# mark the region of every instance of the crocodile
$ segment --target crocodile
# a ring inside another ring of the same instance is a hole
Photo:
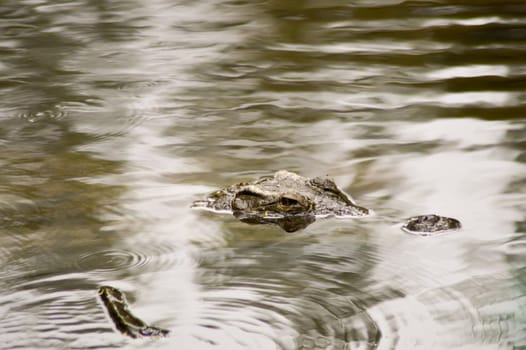
[[[372,215],[372,210],[358,205],[351,196],[342,191],[331,178],[325,177],[306,178],[285,170],[279,170],[271,176],[264,176],[254,181],[235,184],[211,193],[203,200],[194,201],[192,207],[214,211],[231,213],[240,220],[252,224],[272,224],[277,225],[287,232],[291,232],[304,228],[313,222],[319,217],[364,217]],[[133,338],[148,337],[153,337],[157,338],[167,336],[169,331],[155,326],[151,326],[135,316],[130,311],[124,293],[116,288],[108,286],[99,287],[99,296],[116,328],[122,333]],[[460,229],[462,224],[456,219],[431,214],[410,217],[401,228],[408,233],[424,236]]]
[[[191,207],[214,211],[231,213],[241,221],[253,224],[274,224],[279,226],[287,232],[292,232],[306,227],[320,217],[363,217],[372,215],[372,210],[358,205],[351,196],[341,190],[331,178],[323,177],[307,178],[286,170],[276,171],[272,176],[264,176],[254,181],[235,184],[211,193],[203,200],[196,200]],[[402,227],[403,231],[424,236],[460,229],[460,222],[456,219],[430,214],[410,217]]]

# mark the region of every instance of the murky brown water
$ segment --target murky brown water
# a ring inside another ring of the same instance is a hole
[[[0,2],[0,306],[0,349],[164,348],[177,349],[526,349],[526,5],[523,0],[351,1],[167,1],[88,1],[7,0]],[[191,210],[190,203],[218,187],[272,173],[283,168],[307,176],[330,175],[361,204],[375,210],[376,216],[362,220],[322,219],[301,231],[287,234],[274,226],[250,226],[231,217]],[[170,338],[133,340],[116,333],[96,297],[97,287],[106,283],[126,291],[134,313],[150,323],[172,330]],[[397,223],[408,216],[430,213],[452,216],[463,221],[463,231],[426,239],[402,233]]]

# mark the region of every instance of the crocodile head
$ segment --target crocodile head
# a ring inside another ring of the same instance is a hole
[[[216,211],[226,211],[230,212],[243,221],[251,223],[268,223],[277,224],[287,231],[293,231],[305,227],[314,221],[315,217],[338,216],[347,216],[354,217],[365,216],[369,214],[369,210],[355,204],[352,198],[339,189],[332,179],[326,177],[306,178],[282,169],[271,176],[264,176],[252,182],[235,184],[209,194],[205,200],[194,202],[193,207],[205,208]]]

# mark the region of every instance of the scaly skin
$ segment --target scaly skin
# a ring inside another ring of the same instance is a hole
[[[310,179],[282,169],[271,176],[264,176],[254,181],[235,184],[209,194],[205,200],[194,201],[192,207],[232,213],[242,221],[254,224],[275,224],[290,232],[304,228],[314,221],[316,217],[338,216],[343,217],[361,217],[370,215],[371,211],[366,208],[359,206],[328,177],[318,177]],[[459,221],[455,219],[433,215],[421,215],[409,219],[402,229],[406,232],[424,236],[459,229],[461,226]]]
[[[355,204],[351,198],[335,185],[333,179],[318,177],[311,179],[303,177],[282,169],[271,176],[262,177],[252,182],[236,184],[214,192],[208,195],[206,199],[194,202],[193,207],[207,208],[219,211],[243,212],[276,217],[302,214],[303,215],[326,216],[348,216],[359,217],[369,215],[369,210]]]
[[[154,337],[162,337],[168,335],[169,331],[158,327],[150,326],[135,316],[129,311],[126,299],[123,292],[113,287],[107,286],[103,286],[99,288],[98,293],[100,298],[115,326],[120,332],[132,338],[137,338],[149,336]]]

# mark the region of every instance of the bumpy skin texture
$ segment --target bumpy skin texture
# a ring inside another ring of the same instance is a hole
[[[209,194],[205,200],[195,201],[192,207],[233,213],[239,220],[253,224],[276,224],[288,232],[295,231],[304,228],[313,222],[316,217],[338,216],[353,217],[361,217],[370,215],[370,210],[359,206],[328,177],[318,177],[310,179],[282,169],[271,176],[264,176],[254,181],[235,184]],[[456,219],[432,215],[423,215],[410,218],[402,228],[406,232],[426,236],[447,231],[456,230],[461,227],[460,222]]]
[[[332,179],[326,177],[306,178],[282,169],[271,176],[264,176],[252,182],[235,184],[209,194],[206,199],[194,202],[193,207],[233,213],[241,221],[253,224],[274,224],[279,226],[287,232],[292,232],[303,228],[314,222],[316,217],[337,216],[360,217],[369,215],[369,210],[355,204],[351,197],[338,188]]]
[[[135,316],[129,311],[127,302],[124,293],[116,288],[108,286],[103,286],[98,289],[98,294],[110,317],[118,330],[122,333],[132,338],[151,337],[162,337],[168,335],[169,331],[155,326],[150,326]]]
[[[262,216],[275,217],[297,215],[328,216],[350,216],[359,217],[369,215],[369,210],[355,204],[351,198],[335,185],[333,179],[318,177],[312,179],[306,178],[282,169],[271,176],[262,177],[253,182],[236,184],[212,193],[207,196],[206,200],[194,202],[193,206],[221,211],[242,212],[246,214],[251,213]]]
[[[457,230],[461,228],[461,224],[457,219],[430,214],[431,215],[422,215],[409,218],[407,222],[402,226],[402,230],[409,233],[425,236],[441,233],[454,230]]]

